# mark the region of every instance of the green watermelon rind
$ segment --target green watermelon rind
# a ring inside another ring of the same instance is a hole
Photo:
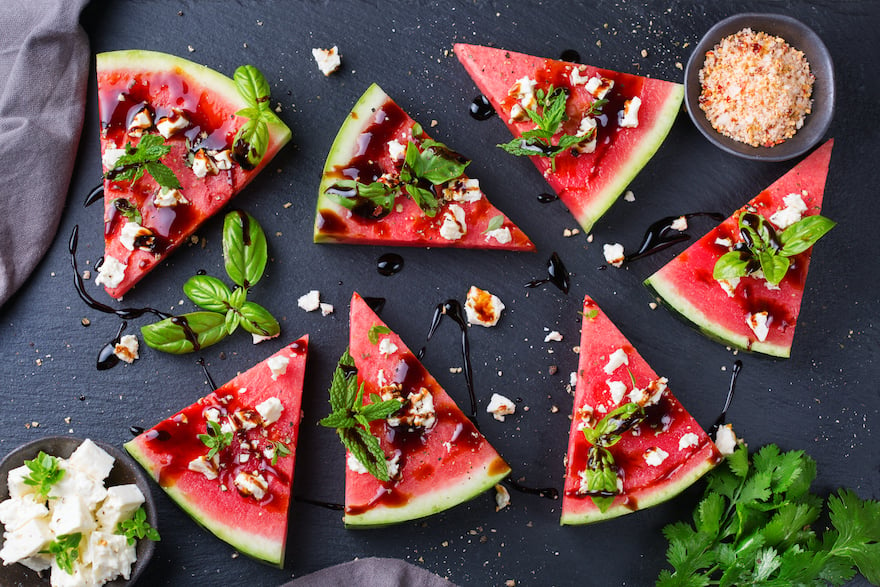
[[[261,560],[283,569],[284,553],[284,545],[275,541],[267,540],[257,535],[250,534],[240,527],[234,527],[209,514],[192,501],[181,491],[176,486],[162,487],[167,495],[196,522],[233,547],[240,552],[256,559]],[[156,463],[151,462],[141,450],[137,442],[133,439],[123,445],[126,450],[149,474],[158,483],[159,479],[153,470]]]
[[[340,213],[346,210],[326,195],[326,191],[335,181],[332,175],[333,170],[348,163],[352,157],[351,147],[356,144],[356,140],[373,122],[373,113],[384,105],[390,98],[377,83],[372,83],[355,104],[340,128],[329,151],[323,168],[318,197],[314,228],[313,242],[317,243],[332,242],[342,242],[342,240],[321,230],[320,225],[321,211],[328,210]]]
[[[171,54],[146,50],[120,50],[96,54],[96,70],[99,75],[108,71],[150,71],[163,72],[178,69],[209,90],[235,106],[237,110],[250,106],[240,94],[232,78],[208,67]],[[291,130],[281,119],[270,110],[265,113],[269,134],[269,146],[260,166],[265,165],[280,148],[291,139]]]
[[[432,493],[412,497],[406,505],[398,508],[385,507],[373,509],[357,515],[344,515],[345,527],[351,529],[366,529],[386,526],[419,519],[447,510],[473,499],[496,485],[509,475],[510,468],[496,475],[489,474],[489,468],[496,457],[492,458],[474,470],[467,482],[460,482],[452,488],[444,487],[439,495]]]
[[[679,288],[662,274],[658,272],[646,279],[643,283],[675,316],[697,328],[703,334],[723,344],[742,350],[782,358],[790,358],[791,346],[758,341],[733,331],[713,321],[703,312],[695,306],[681,293]]]
[[[591,203],[583,208],[583,213],[576,219],[586,233],[589,233],[593,226],[621,196],[629,184],[642,170],[657,152],[671,130],[680,111],[684,95],[684,85],[670,83],[670,88],[667,98],[658,112],[657,119],[649,134],[645,135],[644,140],[634,149],[626,162],[621,164],[615,176],[601,192],[597,193]]]

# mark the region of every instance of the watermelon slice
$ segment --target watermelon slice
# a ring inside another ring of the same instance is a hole
[[[127,144],[138,145],[144,137],[162,138],[171,151],[160,159],[175,175],[181,186],[180,191],[161,190],[150,169],[138,179],[114,179],[113,175],[104,179],[104,219],[105,257],[97,280],[112,297],[119,298],[181,243],[187,240],[201,223],[220,209],[259,173],[290,138],[290,129],[271,112],[267,112],[268,132],[266,154],[255,168],[240,151],[244,145],[232,145],[236,132],[249,120],[235,113],[248,106],[232,79],[206,67],[175,56],[150,51],[130,50],[98,54],[96,59],[103,171],[113,171]]]
[[[722,455],[708,436],[666,387],[666,379],[657,375],[591,298],[586,296],[584,302],[582,332],[574,405],[567,457],[561,520],[562,525],[586,524],[612,518],[650,507],[673,497],[692,484],[722,460]],[[597,493],[595,501],[589,494],[587,481],[592,445],[586,438],[583,427],[598,428],[598,423],[615,409],[636,402],[644,406],[641,422],[620,433],[620,440],[608,448],[619,471],[616,489],[607,494]],[[602,503],[602,494],[606,501],[601,509],[596,502]]]
[[[568,119],[562,123],[561,132],[573,136],[591,126],[595,129],[595,144],[591,153],[589,142],[585,142],[578,153],[566,148],[555,157],[555,164],[547,156],[531,156],[532,160],[585,231],[589,232],[594,223],[603,215],[655,153],[667,135],[680,109],[684,93],[680,84],[493,48],[466,44],[455,44],[454,52],[478,87],[517,138],[536,126],[523,111],[523,102],[540,90],[547,91],[550,85],[568,92],[565,108]],[[629,128],[630,120],[620,123],[618,113],[627,109],[626,102],[637,97],[641,103],[634,118],[637,126]],[[598,97],[607,100],[599,115],[590,115],[589,110]],[[610,81],[614,84],[605,94]]]
[[[123,446],[159,484],[162,489],[197,522],[240,551],[262,561],[283,567],[298,429],[301,417],[301,396],[307,353],[308,337],[304,336],[193,404],[141,434]],[[209,457],[209,447],[218,445],[216,439],[226,434],[231,442],[222,444],[216,455]]]
[[[363,382],[365,399],[374,393],[380,394],[396,391],[404,401],[414,393],[426,394],[430,401],[419,404],[425,411],[419,412],[407,402],[402,411],[394,415],[399,421],[392,426],[388,420],[373,421],[370,431],[378,438],[387,457],[396,464],[398,471],[388,482],[382,482],[366,472],[358,472],[357,461],[351,454],[347,454],[344,521],[347,527],[366,527],[387,525],[416,519],[451,508],[491,488],[509,474],[510,468],[398,336],[387,327],[358,294],[353,293],[350,314],[350,355],[354,359],[359,386]]]
[[[645,282],[672,310],[710,336],[727,345],[780,357],[789,357],[804,290],[812,248],[791,258],[791,267],[777,287],[771,286],[763,277],[751,276],[723,283],[713,279],[713,270],[717,260],[741,240],[738,229],[739,217],[746,212],[759,213],[769,219],[774,213],[788,208],[785,198],[792,194],[799,195],[804,205],[803,217],[818,214],[821,208],[833,141],[829,140],[773,184],[650,277]]]
[[[438,201],[438,207],[430,216],[407,194],[398,194],[389,205],[381,206],[361,195],[362,190],[353,188],[354,179],[364,185],[380,181],[388,185],[398,182],[405,159],[405,150],[409,144],[418,144],[421,151],[426,152],[430,139],[402,109],[377,85],[373,84],[366,90],[342,125],[327,157],[320,186],[313,241],[406,246],[451,247],[534,251],[535,247],[526,235],[506,216],[491,204],[480,189],[478,180],[469,178],[465,173],[437,185],[420,182]],[[443,146],[437,160],[467,161]]]

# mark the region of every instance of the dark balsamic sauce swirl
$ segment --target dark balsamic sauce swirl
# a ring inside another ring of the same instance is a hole
[[[563,293],[568,294],[570,287],[570,276],[561,259],[557,253],[553,252],[547,264],[548,277],[541,279],[534,279],[524,285],[528,288],[534,288],[547,283],[551,283],[560,289]]]
[[[485,95],[481,94],[474,98],[474,99],[469,106],[469,114],[475,119],[479,121],[484,121],[489,119],[497,113]]]
[[[523,485],[509,477],[503,480],[502,483],[521,493],[539,496],[540,497],[555,500],[559,499],[559,491],[554,487],[538,488],[534,488]]]
[[[719,416],[710,428],[709,433],[711,435],[715,434],[721,426],[725,425],[727,412],[731,406],[734,395],[737,380],[743,365],[741,360],[736,360],[733,367],[727,395],[724,406]]]
[[[651,224],[646,231],[641,244],[636,253],[625,256],[625,262],[633,261],[661,251],[675,244],[690,239],[690,235],[672,228],[672,224],[682,216],[686,219],[701,216],[706,216],[719,222],[725,219],[724,215],[716,212],[697,212],[682,215],[665,217]]]
[[[201,368],[202,366],[203,373],[212,391],[217,391],[218,387],[211,375],[208,369],[204,358],[198,358],[197,363]]]
[[[404,263],[403,257],[395,253],[388,253],[381,255],[377,261],[377,270],[380,275],[385,276],[390,276],[398,273],[403,269]]]
[[[99,371],[109,369],[115,366],[119,363],[120,359],[115,353],[116,349],[116,345],[120,342],[122,334],[128,325],[127,321],[123,320],[120,325],[114,338],[99,350],[96,366]]]
[[[297,495],[294,495],[294,499],[296,502],[307,503],[316,506],[335,511],[344,511],[346,507],[342,504],[327,502],[319,500],[316,500]]]
[[[83,203],[83,207],[87,207],[102,199],[104,195],[104,186],[103,182],[102,182],[90,191],[87,195]]]

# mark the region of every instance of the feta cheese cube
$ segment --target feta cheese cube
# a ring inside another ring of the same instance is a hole
[[[89,563],[95,580],[99,585],[116,578],[121,575],[127,581],[130,577],[131,568],[136,559],[136,552],[135,545],[129,545],[125,536],[110,532],[96,531],[89,536],[89,540],[84,561]]]
[[[574,66],[569,75],[569,79],[572,86],[582,85],[589,81],[590,77],[589,75],[584,75],[586,68],[583,66]]]
[[[218,478],[218,469],[214,462],[210,460],[204,455],[200,455],[188,463],[188,470],[203,474],[208,480],[213,480]]]
[[[608,386],[612,401],[615,405],[619,405],[621,401],[626,394],[627,388],[625,384],[619,381],[613,381],[607,380],[606,383]]]
[[[102,164],[105,172],[114,169],[119,158],[126,154],[126,150],[122,149],[107,147],[102,156]]]
[[[746,322],[755,334],[758,340],[762,342],[765,341],[769,333],[769,314],[767,311],[746,314]]]
[[[699,436],[692,432],[688,432],[683,435],[679,440],[679,444],[678,446],[679,450],[683,450],[690,447],[696,446],[699,442]]]
[[[95,529],[96,523],[90,507],[82,498],[76,495],[72,495],[53,501],[49,527],[56,536],[77,533],[86,533]]]
[[[339,54],[337,46],[333,46],[331,49],[313,48],[312,53],[319,69],[324,76],[328,76],[339,69],[341,65],[341,55]]]
[[[104,285],[109,288],[117,288],[124,278],[127,265],[112,256],[107,255],[101,264],[98,268],[98,275],[95,279],[95,285]]]
[[[398,477],[400,472],[400,465],[399,461],[402,454],[398,449],[390,459],[386,459],[388,474],[390,479],[394,479]]]
[[[25,465],[10,470],[7,476],[7,485],[10,498],[14,499],[36,494],[37,488],[24,482],[24,479],[30,476],[30,469]]]
[[[650,382],[644,389],[635,389],[630,392],[628,396],[631,402],[636,403],[642,407],[647,407],[656,404],[659,400],[663,393],[667,388],[668,379],[664,377],[660,377]]]
[[[144,130],[149,129],[152,125],[152,115],[148,107],[144,104],[142,109],[137,112],[133,117],[128,127],[128,134],[134,137],[138,137],[142,136]]]
[[[608,362],[604,368],[605,373],[610,375],[618,368],[623,365],[628,365],[628,357],[622,348],[617,348],[609,357]]]
[[[151,242],[153,234],[152,231],[135,222],[128,221],[121,229],[119,239],[121,244],[127,249],[132,251],[138,248],[143,248],[143,243],[145,239]]]
[[[434,424],[436,420],[433,399],[429,389],[421,386],[418,391],[409,393],[401,409],[392,416],[387,418],[387,421],[390,426],[396,426],[405,425],[411,427],[419,427],[427,429],[431,428]],[[395,394],[399,400],[399,394]]]
[[[499,421],[505,421],[505,416],[514,414],[516,406],[514,402],[505,396],[495,393],[494,392],[487,407],[487,412],[493,415],[494,418]]]
[[[378,348],[380,353],[387,356],[395,353],[398,349],[397,345],[388,337],[384,337],[379,343]]]
[[[285,407],[277,397],[271,397],[260,403],[255,406],[255,408],[262,418],[263,426],[268,426],[276,422],[280,417]]]
[[[597,99],[604,99],[606,96],[614,86],[614,81],[597,75],[589,79],[585,86],[586,90]]]
[[[0,503],[0,521],[8,533],[20,527],[32,519],[41,518],[46,518],[47,522],[49,511],[43,501],[39,501],[36,495],[31,494],[20,497],[8,499]]]
[[[72,566],[72,573],[69,573],[58,566],[56,558],[52,557],[50,568],[50,583],[51,587],[96,587],[103,584],[95,580],[91,566],[83,563],[81,558],[73,561]],[[79,546],[82,551],[88,547],[81,541]]]
[[[189,202],[183,195],[181,191],[174,188],[160,187],[153,200],[154,206],[158,208],[167,207],[173,207],[179,204],[188,204]]]
[[[347,453],[346,461],[348,469],[356,473],[360,474],[364,474],[368,473],[368,471],[355,456],[354,453]]]
[[[50,529],[47,520],[40,518],[34,518],[13,531],[4,533],[4,542],[3,547],[0,551],[0,557],[6,565],[12,564],[26,558],[32,557],[45,547],[45,545],[54,539],[54,535]]]
[[[90,477],[97,480],[102,481],[109,475],[116,460],[111,455],[102,449],[90,439],[85,439],[71,455],[67,461],[69,468],[75,469],[84,473]]]
[[[192,163],[192,172],[199,178],[203,178],[209,175],[215,175],[218,173],[218,169],[213,160],[209,157],[204,149],[199,149],[194,155]]]
[[[545,337],[544,342],[547,343],[552,341],[555,342],[561,342],[563,339],[563,335],[557,331],[549,331]]]
[[[115,532],[118,523],[130,519],[134,513],[145,501],[145,497],[136,484],[125,484],[109,487],[107,491],[107,496],[96,513],[95,517],[98,523],[98,528],[108,532]]]
[[[114,355],[121,360],[130,364],[135,360],[139,358],[139,341],[135,335],[128,334],[121,337],[119,341],[114,347]]]
[[[159,133],[163,138],[167,139],[169,138],[178,132],[185,129],[189,126],[189,122],[179,111],[175,111],[172,115],[160,118],[156,125],[156,127]]]
[[[718,284],[725,292],[731,298],[735,296],[735,291],[740,281],[740,277],[736,277],[728,279],[721,279],[717,280]]]
[[[537,106],[537,101],[535,93],[537,82],[531,79],[526,76],[517,80],[508,91],[508,95],[515,98],[517,102],[511,110],[510,122],[530,120],[525,109],[535,110]]]
[[[447,240],[454,241],[463,237],[467,233],[466,216],[465,211],[457,204],[450,204],[443,217],[443,222],[439,231],[441,237]]]
[[[208,153],[218,170],[224,170],[222,171],[230,170],[233,166],[230,149],[224,149],[219,151],[213,150],[209,150]]]
[[[786,208],[781,208],[772,214],[769,219],[775,226],[782,230],[801,220],[803,214],[808,209],[800,194],[796,193],[792,193],[784,196],[783,201]]]
[[[479,180],[472,178],[465,179],[459,178],[450,182],[444,187],[442,193],[445,200],[465,203],[479,201],[483,195],[479,186]]]
[[[607,262],[614,267],[621,267],[625,260],[624,246],[618,243],[611,244],[603,244],[603,254]]]
[[[392,160],[397,161],[401,159],[405,156],[406,146],[395,139],[388,142],[388,148],[389,156]]]
[[[638,113],[640,108],[641,102],[640,98],[636,96],[628,100],[624,104],[624,109],[618,112],[618,125],[622,128],[636,128],[638,125]]]
[[[512,241],[512,235],[510,230],[507,226],[495,229],[485,231],[486,241],[493,238],[500,244],[506,244]]]
[[[643,457],[644,461],[650,466],[658,466],[662,464],[669,455],[669,453],[658,447],[651,447],[644,452]]]
[[[309,312],[317,310],[320,308],[320,292],[317,290],[311,290],[307,293],[299,297],[297,302],[299,307],[305,311]]]
[[[590,116],[585,116],[582,120],[575,134],[578,137],[585,137],[582,141],[573,146],[573,150],[582,154],[591,153],[595,151],[597,144],[597,124],[596,119]]]
[[[681,232],[687,230],[688,226],[687,220],[685,216],[680,216],[673,221],[670,226],[674,230]]]
[[[268,482],[260,472],[249,472],[241,471],[236,476],[233,483],[241,495],[254,497],[258,501],[263,499],[268,489]]]
[[[726,456],[732,454],[735,450],[739,442],[733,430],[731,424],[725,424],[727,425],[720,426],[716,432],[715,444],[721,454]]]
[[[497,296],[475,286],[470,286],[466,297],[465,310],[467,318],[469,324],[480,325],[484,327],[490,327],[497,324],[505,307],[501,300]]]
[[[290,360],[289,357],[281,355],[276,355],[269,358],[266,362],[266,364],[271,373],[272,380],[276,381],[280,375],[285,374]]]

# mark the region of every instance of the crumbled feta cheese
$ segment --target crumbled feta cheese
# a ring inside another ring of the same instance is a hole
[[[570,73],[569,78],[571,85],[574,86],[581,85],[587,83],[590,79],[590,75],[582,75],[587,69],[583,66],[576,66],[572,68]]]
[[[368,473],[368,471],[353,453],[349,452],[346,458],[347,467],[352,471],[359,474],[364,474]]]
[[[625,384],[619,381],[613,381],[607,380],[606,383],[608,386],[612,401],[615,405],[619,405],[621,401],[626,394],[627,388]]]
[[[678,446],[679,450],[683,450],[690,447],[696,446],[699,442],[699,436],[692,432],[688,432],[683,435],[679,440]]]
[[[86,533],[96,529],[96,522],[89,507],[82,498],[76,495],[72,495],[56,500],[53,504],[49,528],[55,535],[62,535],[76,533]]]
[[[508,91],[508,95],[513,97],[518,101],[514,105],[511,110],[510,122],[530,120],[525,110],[529,109],[534,110],[537,106],[537,100],[534,92],[536,88],[537,82],[531,79],[526,76],[517,80]]]
[[[37,501],[40,497],[36,495],[26,495],[20,497],[8,499],[0,502],[0,521],[7,532],[13,531],[34,518],[48,518],[49,511],[44,501]]]
[[[643,458],[646,463],[651,466],[660,466],[663,462],[669,455],[666,451],[658,447],[652,447],[644,451]]]
[[[273,396],[260,403],[255,406],[256,411],[261,415],[263,426],[268,426],[276,422],[280,417],[284,409],[284,406],[278,398]]]
[[[633,202],[635,201],[635,197],[634,193],[630,190],[627,190],[624,195],[624,200],[628,202]]]
[[[732,454],[736,448],[739,442],[732,428],[732,424],[727,424],[719,427],[716,433],[715,444],[721,454],[726,456]]]
[[[110,473],[115,462],[114,457],[101,448],[90,439],[86,439],[78,446],[67,460],[67,465],[70,469],[74,469],[85,474],[95,480],[103,482]]]
[[[400,466],[399,462],[402,452],[397,450],[391,459],[386,459],[388,474],[390,479],[395,479],[399,474],[400,470]]]
[[[172,116],[163,117],[157,122],[156,127],[158,131],[166,140],[178,132],[185,129],[189,126],[189,122],[179,111],[175,111]]]
[[[13,531],[4,533],[4,543],[0,553],[5,565],[9,565],[37,554],[45,545],[53,540],[54,536],[48,525],[48,520],[37,518],[29,521]]]
[[[630,392],[628,396],[631,402],[637,403],[642,407],[647,407],[656,404],[659,400],[663,393],[667,388],[668,379],[664,377],[660,377],[650,382],[644,389],[635,389]]]
[[[188,204],[189,202],[183,195],[181,191],[174,188],[160,187],[153,200],[153,204],[158,208],[165,207],[172,207],[181,204]]]
[[[500,484],[496,484],[494,488],[496,492],[495,498],[496,506],[496,512],[500,511],[509,505],[511,500],[509,492],[504,486]]]
[[[216,175],[218,172],[218,168],[214,162],[208,155],[204,149],[199,149],[194,155],[192,163],[192,170],[197,178],[203,178],[209,175]]]
[[[404,157],[406,149],[406,145],[402,144],[396,139],[388,142],[388,148],[389,156],[392,160],[397,161]]]
[[[494,237],[499,244],[506,244],[512,241],[512,235],[510,229],[506,227],[502,227],[497,229],[489,230],[484,232],[487,241]]]
[[[207,479],[212,480],[217,479],[218,475],[218,470],[214,463],[204,455],[200,455],[188,463],[188,469],[195,472],[203,474]]]
[[[746,322],[760,342],[765,341],[769,333],[769,314],[767,311],[746,314]]]
[[[245,496],[252,496],[258,501],[263,499],[268,489],[268,482],[259,471],[252,473],[243,471],[238,473],[234,479],[234,486],[238,489],[239,493]]]
[[[328,316],[334,312],[334,307],[332,304],[321,302],[319,306],[322,316]]]
[[[447,240],[453,241],[461,238],[467,233],[467,226],[465,221],[466,217],[465,211],[458,204],[450,204],[443,217],[443,222],[439,231],[441,237]]]
[[[95,515],[99,530],[114,532],[119,522],[130,519],[138,508],[145,502],[145,497],[136,484],[125,484],[108,488],[106,497]]]
[[[716,280],[721,288],[725,291],[728,297],[734,297],[736,288],[740,281],[740,277],[736,277],[728,279],[722,279]]]
[[[208,151],[208,154],[212,159],[218,170],[226,171],[232,169],[233,163],[230,149],[224,149],[219,151],[213,150]]]
[[[384,337],[379,343],[378,347],[380,354],[383,354],[387,356],[395,353],[398,349],[397,345],[392,341],[390,337]]]
[[[120,534],[115,534],[113,530],[93,532],[89,537],[88,545],[83,556],[83,562],[90,563],[91,572],[96,585],[100,585],[121,575],[124,579],[129,580],[131,567],[136,559],[136,552],[135,545],[129,545],[125,536]]]
[[[104,285],[108,288],[117,288],[124,278],[127,265],[121,262],[114,257],[109,255],[104,257],[104,260],[98,268],[98,275],[94,281],[96,285]]]
[[[152,116],[148,107],[146,105],[133,116],[128,128],[128,134],[134,137],[138,137],[142,136],[144,130],[148,129],[153,125]]]
[[[231,418],[237,429],[251,430],[263,423],[262,418],[256,410],[244,409],[240,409],[235,411]]]
[[[576,371],[572,371],[574,372],[570,372],[569,380],[569,384],[573,390],[576,388],[578,376]]]
[[[595,151],[597,143],[597,124],[596,119],[590,116],[585,116],[582,120],[575,134],[578,137],[583,137],[586,139],[573,146],[573,150],[581,154],[591,153]]]
[[[421,387],[418,391],[409,393],[400,410],[386,419],[390,426],[398,426],[403,425],[411,427],[421,427],[427,429],[432,428],[436,421],[436,416],[434,408],[433,397],[427,387]],[[402,399],[398,388],[386,389],[382,393],[383,399]]]
[[[608,362],[604,368],[605,373],[610,375],[618,368],[623,365],[628,365],[628,357],[622,348],[617,348],[609,357]]]
[[[640,98],[636,96],[628,100],[624,104],[624,109],[618,112],[618,125],[622,128],[634,128],[638,126],[638,115],[641,103]]]
[[[141,242],[145,239],[153,236],[152,231],[135,222],[128,221],[121,229],[119,239],[121,244],[128,250],[132,251],[138,248],[142,248]]]
[[[603,254],[606,260],[606,262],[615,267],[621,267],[625,259],[624,246],[618,243],[611,244],[603,244]]]
[[[471,286],[466,297],[465,310],[467,318],[469,324],[480,325],[486,327],[490,327],[497,324],[505,307],[501,300],[496,296],[475,286]]]
[[[276,338],[280,335],[280,332],[273,335],[263,335],[252,333],[253,344],[258,344],[262,342]]]
[[[682,232],[688,229],[688,225],[687,220],[685,216],[680,216],[671,223],[670,228],[677,231]]]
[[[286,373],[288,365],[290,361],[289,357],[282,355],[275,355],[266,360],[266,365],[270,370],[273,381],[277,381],[278,377]]]
[[[313,48],[312,53],[319,69],[324,76],[328,76],[337,71],[341,65],[341,55],[339,54],[337,46],[333,46],[331,49]]]
[[[102,164],[106,172],[114,168],[119,158],[126,154],[126,149],[109,148],[108,146],[105,150],[102,156]]]
[[[732,247],[733,245],[732,241],[728,238],[717,237],[714,242],[715,244],[723,247],[728,248]]]
[[[212,407],[205,410],[204,415],[205,419],[210,422],[219,422],[220,412],[217,408]]]
[[[555,330],[549,332],[545,337],[544,341],[545,343],[553,341],[558,342],[562,342],[563,338],[562,334]]]
[[[803,214],[808,209],[800,194],[796,193],[792,193],[784,196],[783,201],[786,207],[779,209],[770,216],[769,220],[777,227],[782,230],[801,220]]]
[[[474,178],[458,178],[448,183],[443,189],[442,193],[445,200],[466,203],[479,201],[483,196],[479,186],[479,180]]]
[[[493,415],[494,418],[499,421],[505,421],[505,416],[510,415],[515,413],[515,405],[513,401],[506,397],[494,392],[487,407],[487,412]]]
[[[311,290],[307,293],[299,297],[297,302],[299,307],[305,311],[309,312],[317,310],[320,308],[320,292],[317,290]]]
[[[588,80],[585,86],[586,90],[597,99],[603,99],[614,86],[614,81],[597,75]]]
[[[136,336],[131,334],[121,336],[119,342],[114,345],[114,355],[121,360],[130,364],[139,358],[139,342]]]

